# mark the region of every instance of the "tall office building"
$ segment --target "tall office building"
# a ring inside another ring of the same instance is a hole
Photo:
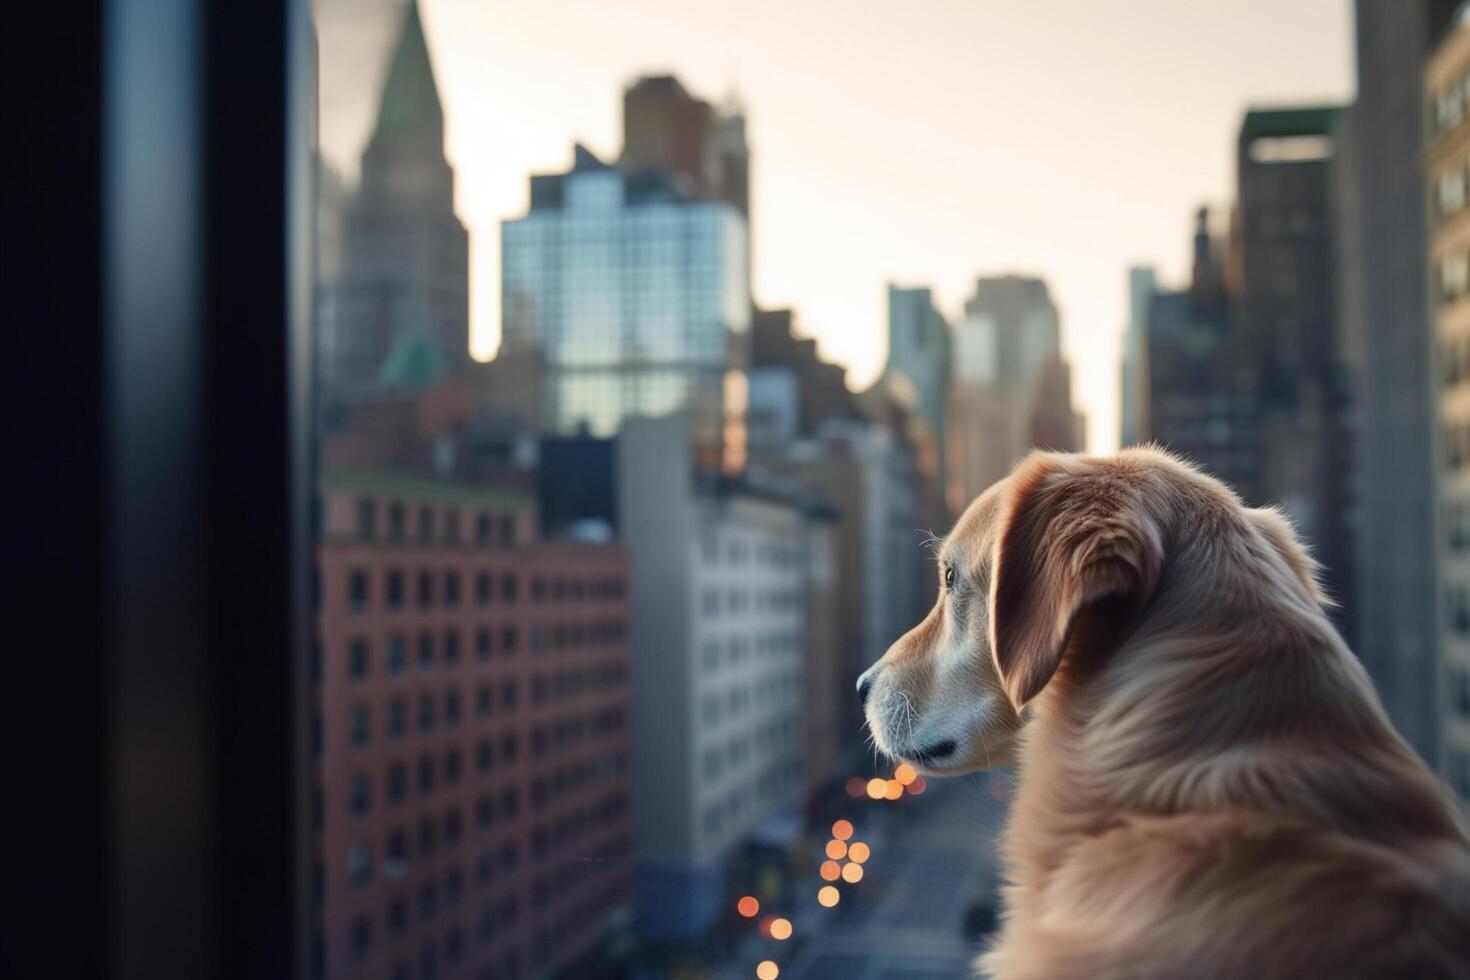
[[[1248,348],[1237,338],[1231,298],[1225,286],[1224,245],[1211,237],[1206,208],[1197,211],[1189,287],[1179,292],[1153,288],[1144,300],[1140,403],[1146,406],[1142,428],[1147,438],[1183,455],[1235,489],[1250,504],[1260,503],[1260,449],[1257,400],[1253,389]]]
[[[1148,309],[1157,285],[1156,271],[1147,265],[1128,269],[1129,315],[1124,335],[1120,377],[1120,447],[1127,447],[1148,440],[1147,371],[1147,333]]]
[[[469,361],[468,234],[454,212],[454,174],[445,157],[443,112],[417,5],[415,0],[408,7],[383,88],[374,130],[363,156],[360,183],[347,215],[345,261],[333,359],[325,374],[336,393],[348,396],[377,388],[380,371],[395,347],[425,336],[441,349],[450,371],[458,371]]]
[[[505,342],[540,349],[544,368],[544,424],[553,432],[613,435],[630,416],[662,416],[682,408],[690,413],[697,464],[706,469],[734,469],[743,457],[744,379],[749,353],[750,302],[745,218],[732,204],[689,197],[664,172],[630,173],[607,166],[579,145],[571,171],[531,178],[530,211],[502,224],[502,307]]]
[[[1443,452],[1438,469],[1442,516],[1436,549],[1440,586],[1439,665],[1427,676],[1417,678],[1416,694],[1439,692],[1435,700],[1440,769],[1458,793],[1470,799],[1470,161],[1470,29],[1461,22],[1448,31],[1427,62],[1424,79],[1429,128],[1425,165],[1432,217],[1428,251],[1433,277],[1432,303],[1439,370],[1433,390],[1437,400]]]
[[[926,287],[903,288],[890,284],[888,288],[888,334],[889,348],[885,374],[906,379],[932,436],[937,452],[937,483],[941,488],[947,485],[946,449],[947,445],[947,420],[953,367],[949,324],[934,306],[931,290]]]
[[[1349,348],[1357,352],[1358,443],[1355,488],[1359,512],[1355,647],[1378,687],[1392,721],[1422,756],[1433,762],[1438,755],[1435,680],[1439,631],[1436,627],[1435,514],[1433,335],[1426,285],[1432,278],[1426,255],[1427,202],[1437,199],[1436,187],[1426,194],[1424,166],[1426,105],[1423,78],[1425,62],[1435,40],[1452,19],[1458,0],[1358,0],[1356,6],[1357,98],[1346,139],[1340,142],[1353,171],[1344,192],[1353,226],[1342,238],[1343,283],[1352,290],[1345,308]]]
[[[720,108],[689,93],[673,75],[640,76],[626,87],[623,98],[623,125],[624,145],[619,167],[630,174],[659,173],[670,176],[678,192],[692,199],[727,202],[749,218],[749,150],[746,142],[744,110],[732,99]]]
[[[636,650],[638,922],[645,937],[674,940],[699,938],[726,905],[731,857],[755,834],[788,846],[797,832],[797,807],[802,795],[805,628],[809,561],[808,518],[801,502],[771,490],[694,471],[688,457],[690,418],[683,412],[660,419],[631,420],[618,439],[616,470],[619,528],[632,559]]]
[[[595,948],[617,911],[631,906],[633,684],[629,643],[629,561],[621,546],[538,541],[532,495],[479,484],[378,471],[327,471],[321,477],[315,672],[317,894],[320,904],[319,975],[335,978],[520,977],[579,972],[572,965]]]
[[[950,396],[946,454],[951,509],[958,512],[993,483],[1004,477],[1040,435],[1056,443],[1045,447],[1072,452],[1084,448],[1083,422],[1071,407],[1069,373],[1060,351],[1060,317],[1044,279],[1008,275],[978,278],[974,295],[966,302],[964,318],[954,330],[952,353],[953,373]]]
[[[1335,314],[1336,287],[1332,199],[1332,179],[1340,106],[1312,106],[1251,110],[1245,116],[1238,139],[1239,246],[1242,278],[1235,333],[1244,349],[1247,391],[1257,399],[1260,454],[1259,498],[1283,506],[1324,567],[1326,590],[1339,601],[1338,625],[1349,633],[1354,600],[1354,556],[1349,511],[1352,501],[1350,421],[1351,391]]]

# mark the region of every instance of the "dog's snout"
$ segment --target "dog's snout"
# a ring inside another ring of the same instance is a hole
[[[861,705],[865,707],[873,686],[876,668],[871,668],[859,677],[857,684],[857,692],[859,699]]]

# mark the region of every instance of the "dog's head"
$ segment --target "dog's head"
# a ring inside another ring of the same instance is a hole
[[[1251,539],[1306,600],[1322,603],[1314,578],[1316,567],[1275,511],[1245,509],[1225,487],[1162,452],[1136,448],[1110,458],[1035,452],[970,505],[938,550],[940,586],[935,606],[921,623],[902,637],[859,680],[858,689],[874,739],[881,751],[933,775],[949,775],[1013,763],[1022,710],[1049,685],[1062,666],[1068,650],[1103,651],[1123,639],[1153,595],[1183,515],[1197,521],[1206,510],[1223,523],[1214,532]]]

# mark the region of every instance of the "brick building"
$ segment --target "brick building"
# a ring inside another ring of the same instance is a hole
[[[536,977],[565,970],[597,945],[612,918],[629,905],[632,879],[632,684],[628,624],[628,562],[622,547],[539,539],[532,496],[483,486],[384,473],[329,471],[320,480],[316,675],[318,967],[325,977]]]

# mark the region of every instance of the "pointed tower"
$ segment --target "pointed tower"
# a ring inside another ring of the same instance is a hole
[[[458,372],[468,361],[468,234],[454,212],[454,173],[444,155],[444,113],[416,0],[410,1],[386,77],[374,129],[363,156],[360,186],[349,218],[346,279],[342,307],[342,324],[333,364],[326,366],[328,383],[335,393],[349,399],[370,393],[383,383],[382,367],[397,339],[409,333],[423,333],[442,349],[449,372]]]

